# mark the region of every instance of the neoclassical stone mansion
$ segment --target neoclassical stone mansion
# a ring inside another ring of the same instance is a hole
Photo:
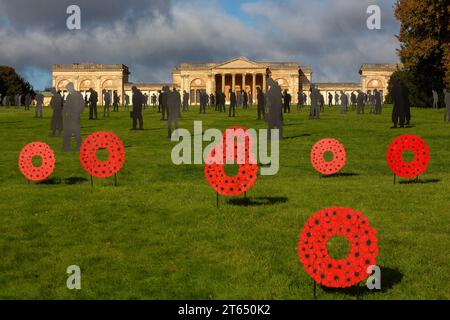
[[[183,63],[173,68],[172,73],[172,83],[129,83],[130,72],[127,66],[120,64],[94,64],[88,63],[78,64],[56,64],[52,66],[52,86],[66,93],[65,85],[69,82],[74,83],[76,90],[81,91],[84,96],[91,87],[99,93],[105,90],[112,94],[115,90],[123,103],[125,94],[131,96],[131,87],[135,86],[150,96],[155,92],[156,96],[165,84],[190,94],[190,104],[198,104],[200,92],[205,91],[209,94],[224,91],[228,102],[229,89],[233,87],[236,92],[244,90],[254,96],[257,87],[265,88],[265,74],[267,67],[271,70],[272,76],[279,84],[283,90],[287,90],[292,96],[292,102],[297,103],[297,92],[305,92],[309,97],[309,88],[312,83],[312,71],[310,66],[303,66],[295,62],[284,62],[252,61],[242,56],[225,62],[207,63]],[[366,93],[375,89],[382,92],[384,96],[387,94],[389,78],[396,69],[402,67],[398,64],[364,64],[359,68],[360,83],[314,83],[326,97],[329,92],[333,93],[342,91],[350,93],[359,89]],[[101,94],[99,94],[99,104],[103,103]]]

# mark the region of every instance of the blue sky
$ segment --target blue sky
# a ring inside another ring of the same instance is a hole
[[[132,73],[131,81],[153,82],[170,81],[171,67],[184,61],[223,61],[239,56],[244,56],[256,60],[293,61],[313,67],[313,81],[319,82],[332,81],[359,81],[358,68],[363,63],[389,63],[398,61],[396,50],[398,43],[395,36],[400,27],[393,15],[394,0],[318,0],[314,1],[298,0],[248,0],[214,1],[120,0],[98,1],[84,0],[0,0],[0,64],[13,66],[38,89],[49,86],[52,63],[94,62],[99,63],[122,63],[128,65]],[[70,31],[65,27],[66,9],[69,4],[79,4],[82,12],[82,31]],[[366,26],[367,7],[372,4],[381,6],[382,30],[368,30]]]

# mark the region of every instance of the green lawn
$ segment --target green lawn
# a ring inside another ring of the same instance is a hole
[[[315,212],[329,206],[345,206],[361,210],[377,230],[380,251],[377,261],[382,270],[382,292],[363,292],[362,299],[450,299],[450,125],[443,122],[443,110],[412,109],[412,128],[389,130],[391,108],[387,106],[382,116],[347,114],[326,110],[320,121],[308,121],[306,111],[291,113],[285,117],[285,138],[280,145],[280,172],[275,176],[260,176],[248,195],[252,199],[267,197],[283,200],[271,204],[243,206],[222,197],[219,210],[215,205],[215,192],[206,182],[201,165],[174,166],[171,162],[171,150],[175,143],[168,140],[166,125],[152,108],[144,112],[145,131],[130,131],[128,112],[111,113],[111,118],[88,122],[87,111],[83,114],[82,137],[99,130],[114,131],[124,142],[127,155],[124,168],[118,175],[118,187],[113,186],[114,179],[95,179],[92,190],[88,175],[79,164],[79,154],[61,154],[61,140],[48,138],[50,110],[45,107],[43,119],[35,119],[33,111],[0,108],[1,159],[0,164],[0,299],[312,299],[312,281],[299,262],[296,248],[303,223]],[[418,134],[427,141],[431,154],[430,166],[419,183],[393,184],[393,176],[385,161],[387,147],[393,138],[404,133]],[[60,184],[28,184],[17,168],[17,159],[22,146],[33,141],[48,142],[55,151],[57,162],[53,178],[62,179]],[[348,162],[342,171],[348,175],[321,179],[310,165],[309,154],[314,143],[321,138],[337,138],[346,146]],[[242,125],[253,128],[265,128],[265,123],[256,120],[256,110],[238,110],[236,119],[209,110],[207,115],[199,115],[196,109],[184,114],[180,126],[193,131],[193,121],[202,119],[204,129]],[[318,288],[318,299],[355,299],[355,291]],[[66,268],[74,264],[82,268],[81,290],[68,290]]]

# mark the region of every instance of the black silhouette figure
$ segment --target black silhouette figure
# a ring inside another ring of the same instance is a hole
[[[284,113],[290,113],[290,106],[292,98],[291,96],[288,92],[288,90],[286,90],[285,89],[283,98],[284,106]]]
[[[74,151],[71,147],[70,141],[73,134],[75,138],[77,146],[75,150],[78,152],[81,146],[80,121],[80,116],[84,109],[84,100],[82,94],[74,89],[74,84],[69,82],[66,87],[69,93],[66,98],[63,111],[65,116],[64,123],[65,130],[63,138],[63,152],[70,152]]]
[[[118,112],[119,110],[119,97],[117,91],[114,91],[113,96],[113,112]]]
[[[256,119],[260,120],[261,118],[265,119],[265,96],[261,88],[259,87],[257,87],[257,112],[258,118]]]
[[[92,88],[90,88],[89,91],[90,93],[88,101],[89,103],[89,120],[91,120],[98,119],[97,108],[98,99],[98,95],[96,91]]]
[[[153,93],[151,97],[151,101],[153,109],[156,107],[157,97],[155,93]]]
[[[143,109],[146,110],[144,109],[148,108],[148,98],[149,98],[147,93],[146,92],[143,96],[144,101],[143,104]]]
[[[357,90],[358,94],[356,98],[357,102],[357,114],[364,114],[365,104],[365,95],[361,90]]]
[[[24,103],[25,109],[26,111],[30,110],[30,106],[32,102],[32,98],[31,93],[30,95],[29,93],[25,95]]]
[[[43,118],[43,111],[44,97],[42,94],[38,93],[37,93],[35,97],[36,104],[35,111],[35,118]]]
[[[57,92],[55,88],[52,88],[52,97],[50,100],[50,106],[53,110],[51,123],[50,124],[50,128],[52,131],[50,137],[56,137],[56,131],[58,131],[58,137],[60,137],[63,129],[63,116],[62,112],[63,108],[63,101],[61,95]]]
[[[168,94],[170,91],[170,89],[168,85],[164,86],[161,95],[160,93],[161,101],[161,108],[162,116],[161,120],[166,120],[166,116],[168,108]]]
[[[162,90],[158,91],[158,113],[161,113],[162,103],[162,91],[160,91]]]
[[[139,130],[143,130],[143,122],[142,111],[144,99],[142,92],[135,86],[133,86],[132,89],[132,100],[133,108],[131,113],[132,119],[132,130],[137,130],[137,122],[139,122]]]
[[[200,114],[204,114],[206,113],[207,97],[208,97],[206,93],[203,91],[201,91],[200,94]]]
[[[348,110],[348,97],[342,90],[341,93],[340,99],[341,105],[341,112],[342,114],[346,114]]]
[[[244,109],[248,109],[248,104],[249,100],[248,102],[249,97],[247,93],[247,92],[244,91],[243,94],[243,107]]]
[[[108,91],[104,90],[103,90],[104,108],[104,117],[109,117],[110,115],[110,113],[111,97]]]
[[[357,97],[353,91],[351,94],[351,98],[350,98],[352,109],[355,109],[357,102]]]
[[[235,117],[236,103],[236,94],[230,89],[229,91],[230,95],[230,100],[229,113],[229,117],[234,116],[232,117]],[[233,111],[233,115],[232,114]]]
[[[320,117],[320,93],[318,89],[316,88],[314,84],[312,84],[310,88],[311,93],[310,94],[311,103],[310,114],[310,119],[319,119]]]
[[[333,99],[333,95],[330,93],[328,93],[328,105],[330,109],[332,106]]]
[[[445,121],[446,121],[450,122],[450,91],[449,89],[445,89],[444,92],[444,100],[446,109],[445,114]]]
[[[185,91],[183,91],[183,111],[188,111],[189,107],[189,94]]]
[[[178,129],[178,122],[180,114],[180,100],[181,100],[179,95],[175,88],[174,89],[171,93],[171,91],[167,92],[168,108],[168,137],[170,140],[172,133],[172,127],[174,124],[174,130]]]
[[[391,77],[392,89],[392,97],[394,105],[392,113],[392,117],[393,127],[391,128],[397,128],[399,125],[402,129],[405,125],[409,125],[410,120],[411,116],[410,117],[409,103],[408,92],[401,80],[395,77]]]
[[[129,110],[130,100],[130,98],[128,94],[125,94],[125,106],[124,108],[125,110]]]
[[[381,94],[376,88],[374,91],[374,98],[375,110],[375,114],[381,114],[382,112],[382,99]]]
[[[268,126],[268,139],[271,140],[271,130],[276,128],[279,132],[279,139],[282,139],[283,135],[283,130],[282,99],[283,97],[281,89],[277,82],[273,80],[270,76],[270,70],[267,70],[266,79],[267,88],[266,99],[266,105],[268,110],[268,114],[266,115],[266,119]]]

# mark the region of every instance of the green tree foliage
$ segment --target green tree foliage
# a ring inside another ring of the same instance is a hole
[[[399,51],[399,55],[404,66],[404,71],[395,73],[400,79],[405,81],[405,85],[410,89],[410,93],[412,97],[412,104],[418,106],[426,105],[430,106],[431,89],[434,89],[441,93],[445,86],[450,88],[450,41],[449,36],[450,32],[449,15],[450,3],[446,0],[398,0],[395,7],[395,15],[402,25],[398,37],[401,45]]]
[[[16,72],[14,68],[7,66],[0,65],[0,92],[2,96],[6,95],[25,94],[29,93],[34,94],[33,88],[30,83],[25,80],[19,75]]]

